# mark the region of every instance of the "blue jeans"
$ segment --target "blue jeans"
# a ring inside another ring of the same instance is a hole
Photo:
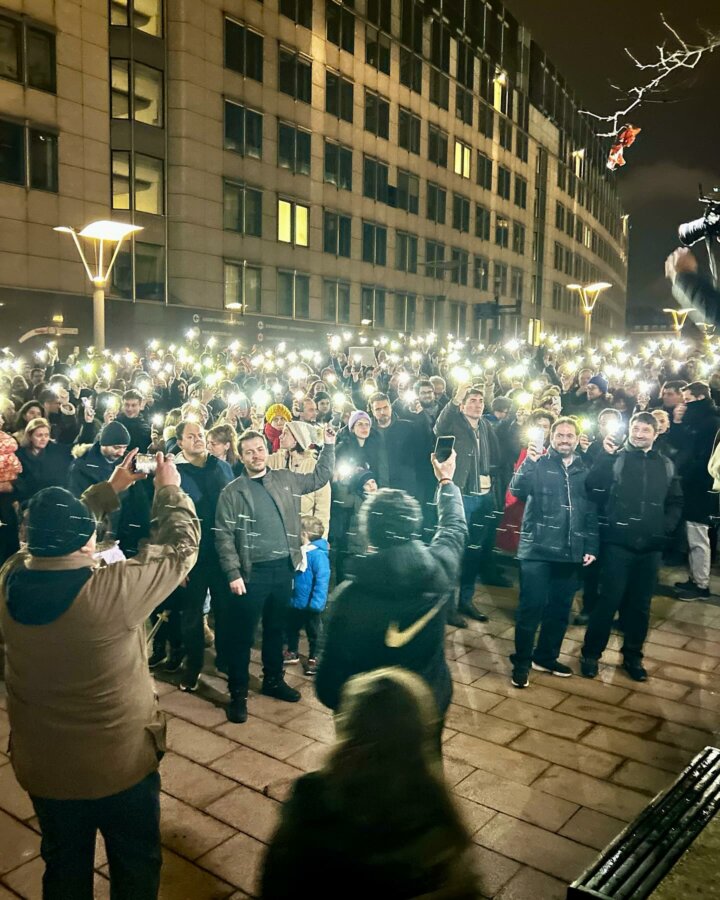
[[[520,560],[520,595],[515,627],[515,653],[510,657],[515,666],[529,668],[532,660],[541,665],[556,663],[567,628],[573,597],[579,586],[580,569],[579,564],[530,560]],[[539,626],[540,636],[535,647],[535,638]]]
[[[483,495],[463,495],[462,499],[468,528],[468,538],[461,568],[460,585],[459,607],[468,606],[472,603],[476,582],[483,557],[487,551],[488,540],[494,533],[493,529],[496,525],[496,517],[494,507],[493,492]]]
[[[112,796],[89,800],[58,800],[30,796],[42,830],[41,853],[46,866],[43,878],[43,900],[93,900],[94,863],[96,834],[99,828],[105,842],[109,866],[112,900],[157,900],[162,862],[160,836],[160,775],[155,771],[132,787]]]

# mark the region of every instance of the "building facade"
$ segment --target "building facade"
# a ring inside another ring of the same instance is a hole
[[[624,330],[628,225],[605,165],[606,148],[593,135],[570,90],[533,38],[496,0],[323,0],[171,0],[164,9],[162,0],[0,0],[0,303],[9,332],[62,320],[89,334],[90,287],[70,239],[51,230],[57,224],[78,226],[107,217],[143,226],[118,258],[107,308],[110,345],[194,322],[210,332],[291,337],[334,330],[444,334],[489,340],[499,315],[503,334],[536,341],[543,330],[565,335],[582,333],[582,315],[570,282],[609,281],[593,318],[597,333]]]

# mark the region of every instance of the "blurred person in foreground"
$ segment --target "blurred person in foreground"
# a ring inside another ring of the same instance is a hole
[[[418,675],[400,668],[383,668],[353,677],[344,687],[337,723],[337,741],[324,768],[300,777],[282,810],[280,823],[267,851],[260,894],[266,900],[288,897],[288,883],[311,885],[313,897],[336,898],[349,885],[357,896],[395,900],[421,897],[427,900],[475,900],[482,891],[468,859],[471,840],[444,781],[436,741],[437,711],[429,688]]]
[[[317,676],[317,695],[324,705],[337,710],[343,685],[352,675],[383,666],[398,665],[420,674],[432,688],[439,713],[437,744],[439,749],[442,722],[452,696],[452,684],[444,653],[444,634],[447,611],[447,598],[457,582],[467,531],[460,490],[452,481],[456,464],[455,451],[441,463],[432,457],[434,471],[440,486],[437,494],[438,528],[429,547],[421,541],[422,513],[419,503],[400,490],[383,489],[371,494],[360,507],[360,530],[368,545],[368,553],[355,560],[352,577],[337,587],[331,598],[327,635],[321,655]]]
[[[176,466],[158,453],[153,516],[158,527],[153,539],[134,559],[107,565],[96,560],[96,519],[116,510],[120,493],[145,476],[132,473],[132,452],[105,482],[90,487],[79,500],[64,488],[50,487],[38,493],[28,505],[28,546],[10,559],[0,571],[0,626],[5,646],[5,666],[12,751],[11,762],[19,783],[30,794],[42,835],[44,900],[90,900],[93,896],[96,830],[103,834],[108,857],[112,897],[121,900],[156,900],[161,866],[158,763],[165,749],[165,724],[149,673],[144,626],[150,611],[186,577],[196,558],[201,530],[190,498],[182,491]]]

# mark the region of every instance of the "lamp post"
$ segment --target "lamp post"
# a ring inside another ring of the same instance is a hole
[[[596,282],[587,285],[573,284],[566,285],[569,290],[577,291],[580,294],[582,306],[582,310],[585,317],[585,342],[589,343],[591,332],[592,315],[595,306],[600,294],[612,286],[609,282]]]
[[[79,233],[69,226],[57,226],[53,230],[71,235],[74,241],[87,275],[93,286],[93,320],[94,346],[99,350],[105,349],[105,289],[113,267],[124,239],[134,233],[140,231],[142,227],[124,223],[101,220],[87,225]],[[94,265],[90,266],[80,238],[92,245],[94,253]]]
[[[673,324],[673,328],[676,333],[676,336],[679,338],[687,318],[690,312],[695,311],[695,308],[691,307],[679,310],[674,308],[664,308],[663,311],[671,316]]]

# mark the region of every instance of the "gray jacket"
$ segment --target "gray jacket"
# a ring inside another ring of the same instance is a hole
[[[217,505],[215,524],[215,539],[220,565],[229,583],[241,577],[246,581],[250,578],[252,569],[251,552],[253,541],[255,516],[248,476],[243,474],[222,489]],[[286,530],[292,563],[295,569],[302,560],[300,533],[300,496],[318,491],[330,480],[334,466],[334,445],[324,444],[313,473],[303,474],[284,469],[267,470],[263,483],[277,506]]]

